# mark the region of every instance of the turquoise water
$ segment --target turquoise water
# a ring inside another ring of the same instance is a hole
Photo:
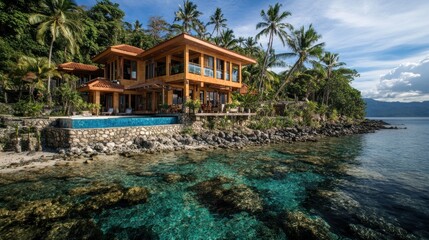
[[[95,118],[75,119],[71,119],[71,124],[70,128],[75,128],[79,129],[88,128],[98,128],[121,127],[144,126],[164,125],[171,124],[178,124],[178,118],[173,116],[169,117],[165,117],[118,117],[110,118],[112,117],[104,118]]]
[[[63,224],[83,220],[90,220],[91,229],[96,228],[99,233],[91,238],[118,239],[294,239],[315,236],[333,239],[429,239],[429,158],[427,152],[429,140],[429,119],[386,119],[386,121],[408,129],[380,131],[370,134],[325,139],[315,143],[299,143],[275,145],[238,150],[219,150],[207,152],[182,152],[154,155],[146,155],[94,161],[89,164],[50,167],[30,173],[24,172],[0,175],[0,239],[6,239],[10,236],[30,236],[35,239],[46,238],[62,229],[69,229]],[[101,208],[96,210],[87,208],[92,198],[113,192],[118,188],[124,189],[135,186],[146,187],[150,193],[147,201],[131,204],[118,201],[108,204],[102,201],[97,202]],[[74,231],[87,232],[90,227],[76,223]],[[48,200],[61,205],[56,208],[39,203]],[[81,194],[71,194],[82,187],[89,190]],[[65,206],[69,209],[63,214],[60,208]]]

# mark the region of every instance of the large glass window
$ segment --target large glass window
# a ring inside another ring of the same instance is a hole
[[[204,75],[208,77],[214,77],[214,72],[213,74],[214,66],[214,58],[210,56],[206,55],[204,55]]]
[[[183,102],[183,91],[181,90],[173,90],[173,104],[182,104]]]
[[[129,79],[136,80],[137,78],[137,63],[136,61],[128,60],[125,59],[124,61],[123,70],[123,74],[124,74],[123,78],[125,79]]]
[[[147,62],[146,65],[146,79],[152,79],[154,76],[155,68],[154,70],[155,66],[155,63]]]
[[[226,72],[225,70],[226,74],[226,78],[224,79],[229,80],[230,80],[230,62],[226,62]]]
[[[224,69],[224,61],[220,59],[216,59],[216,78],[219,79],[223,79]]]
[[[232,70],[232,81],[234,82],[238,82],[239,80],[239,66],[237,65],[233,65]]]

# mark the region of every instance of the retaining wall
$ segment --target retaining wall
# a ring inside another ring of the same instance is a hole
[[[95,129],[67,129],[51,127],[44,128],[45,142],[46,146],[52,148],[68,148],[77,147],[81,148],[87,146],[91,147],[98,143],[106,144],[111,143],[118,145],[124,144],[129,145],[133,144],[135,139],[141,136],[147,136],[165,134],[174,134],[182,132],[184,125],[180,124],[173,124],[169,125],[148,126],[132,127],[105,128]]]

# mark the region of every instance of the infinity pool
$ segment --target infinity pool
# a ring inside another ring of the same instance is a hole
[[[105,117],[82,117],[60,118],[59,121],[59,126],[62,128],[72,128],[76,129],[97,128],[125,127],[144,126],[164,125],[173,124],[177,124],[178,120],[177,116],[165,116],[161,117],[149,116],[107,116]]]

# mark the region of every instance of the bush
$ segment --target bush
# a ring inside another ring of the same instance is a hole
[[[0,114],[13,114],[14,110],[13,112],[13,108],[12,105],[3,103],[0,103]]]
[[[13,107],[14,111],[14,115],[19,116],[26,116],[35,117],[40,115],[42,111],[43,107],[43,103],[29,101],[21,100],[20,101],[14,104]]]

